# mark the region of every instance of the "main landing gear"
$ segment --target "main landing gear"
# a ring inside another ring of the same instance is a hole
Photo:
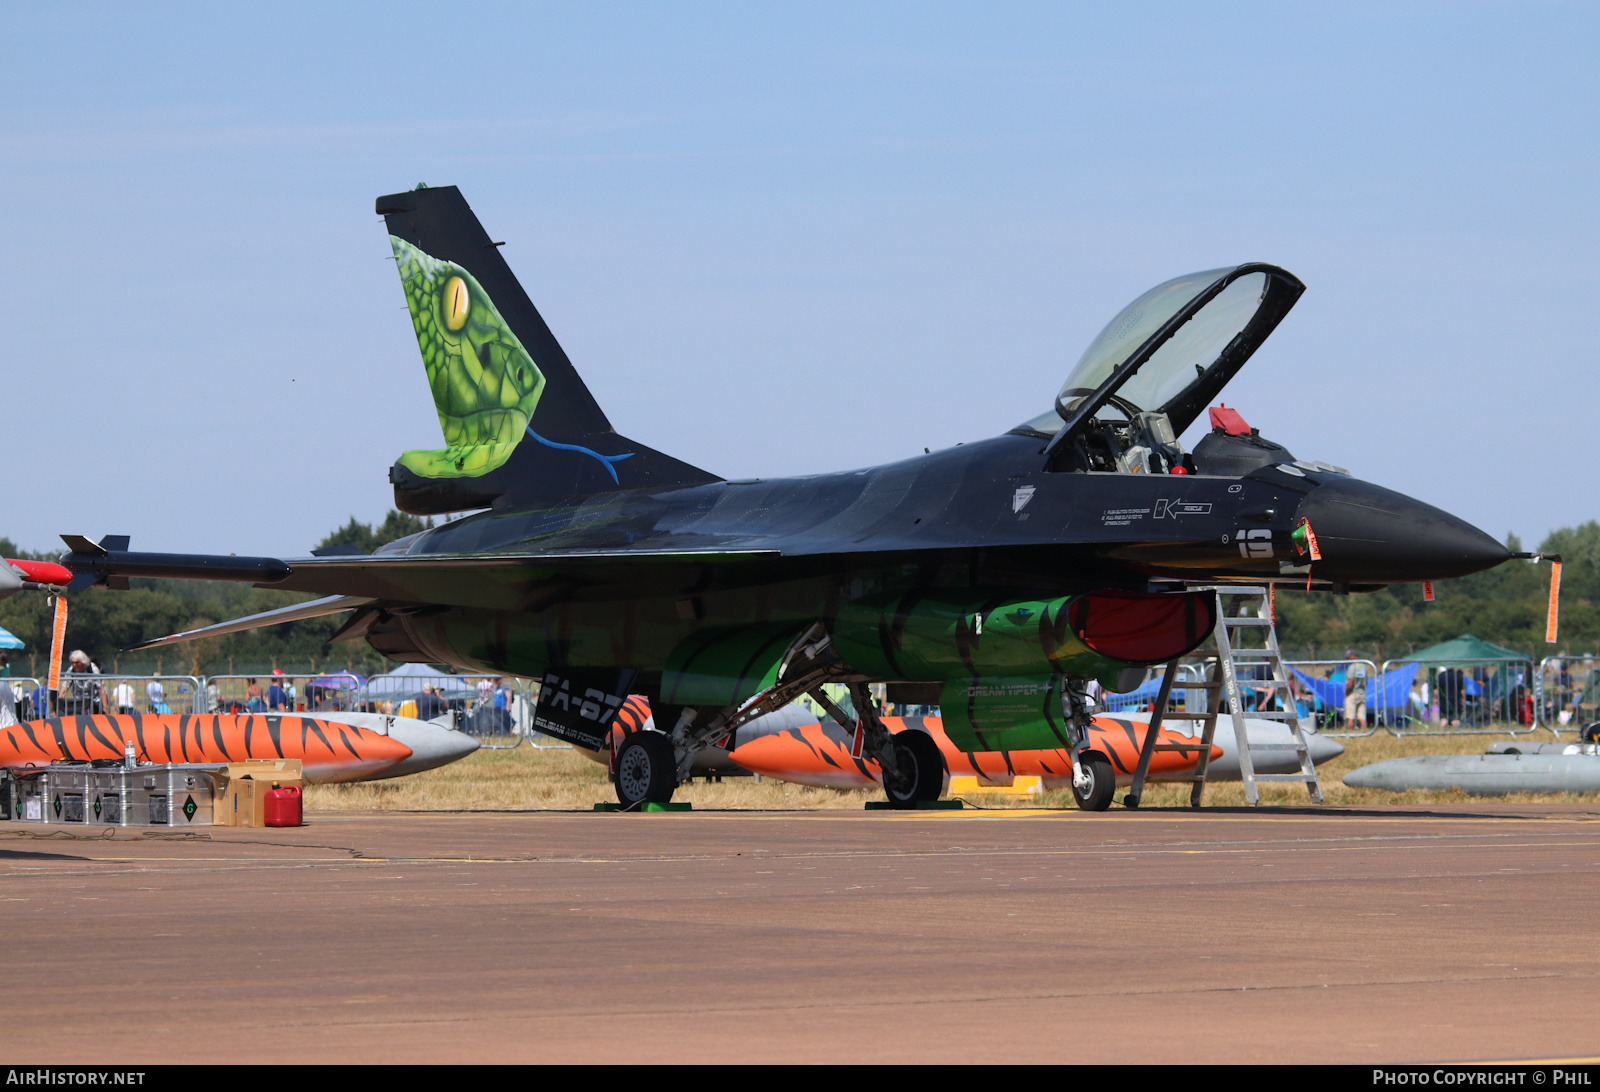
[[[672,742],[665,734],[653,731],[638,731],[628,735],[617,751],[614,779],[618,801],[626,809],[634,809],[645,803],[665,803],[670,801],[677,784],[677,763]]]
[[[946,787],[946,764],[937,743],[926,733],[908,727],[890,738],[895,760],[893,775],[885,768],[883,782],[886,794],[892,807],[899,809],[914,809],[919,802],[938,800]]]
[[[696,752],[718,741],[731,750],[736,744],[737,729],[759,716],[778,709],[806,692],[843,727],[857,731],[855,755],[878,764],[889,801],[896,808],[915,808],[920,802],[938,800],[947,786],[947,769],[939,747],[930,735],[911,728],[893,736],[878,717],[864,676],[853,674],[832,649],[826,628],[818,622],[792,642],[781,661],[775,684],[746,701],[719,709],[652,705],[657,731],[633,731],[616,748],[612,775],[620,805],[630,810],[648,803],[668,803],[677,785],[688,778]],[[848,686],[856,713],[854,717],[838,707],[823,689],[824,682],[838,681]]]

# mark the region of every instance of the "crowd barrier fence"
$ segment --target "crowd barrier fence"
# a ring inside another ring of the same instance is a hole
[[[55,705],[50,715],[72,715],[128,712],[151,713],[192,713],[200,711],[198,707],[202,685],[199,677],[182,675],[104,674],[70,673],[63,671]]]
[[[425,681],[436,686],[456,729],[476,738],[483,749],[508,750],[526,744],[535,749],[571,749],[571,744],[537,732],[532,726],[539,682],[508,675],[449,675],[437,679],[375,676],[370,681],[346,672],[314,674],[160,675],[80,675],[64,673],[55,708],[50,708],[45,680],[28,676],[0,677],[12,687],[18,720],[82,713],[116,713],[125,709],[142,713],[321,713],[341,711],[363,711],[417,717],[416,700]],[[487,696],[477,688],[481,680],[494,684],[504,678],[505,688],[493,687]],[[285,690],[280,704],[274,705],[273,684]],[[152,695],[150,685],[159,684],[160,690]]]
[[[1362,738],[1370,736],[1386,725],[1380,711],[1384,688],[1377,663],[1369,659],[1338,659],[1285,661],[1291,672],[1291,693],[1311,726],[1322,735],[1337,738]],[[1365,720],[1361,726],[1349,726],[1346,716],[1347,706],[1344,688],[1351,667],[1359,667],[1368,681],[1365,695]]]
[[[442,700],[454,728],[478,739],[481,748],[506,751],[531,738],[532,710],[527,681],[506,675],[447,675],[438,677],[376,676],[365,678],[346,672],[317,674],[271,674],[210,676],[205,679],[203,703],[218,712],[299,712],[313,714],[354,710],[418,718],[423,685],[432,685]],[[271,687],[276,684],[285,691],[282,705],[275,705]],[[507,681],[506,693],[496,698],[493,685],[503,678]],[[479,689],[480,680],[492,684],[487,703]]]
[[[7,683],[12,687],[15,715],[19,721],[34,719],[43,714],[34,714],[33,709],[36,702],[48,703],[48,694],[43,680],[28,676],[0,677],[0,683]]]
[[[1540,661],[1534,680],[1535,716],[1539,726],[1553,733],[1559,739],[1563,731],[1579,732],[1586,725],[1600,721],[1600,672],[1600,659],[1591,654],[1582,656],[1560,655],[1546,657]]]
[[[1394,714],[1389,730],[1394,736],[1423,735],[1528,734],[1538,729],[1531,686],[1536,672],[1531,658],[1482,658],[1453,660],[1391,660],[1384,663],[1385,672],[1415,667],[1409,699]]]

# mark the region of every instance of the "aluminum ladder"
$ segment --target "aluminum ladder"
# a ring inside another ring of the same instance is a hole
[[[1323,803],[1322,791],[1294,703],[1288,668],[1282,657],[1271,612],[1270,588],[1216,586],[1191,589],[1214,593],[1216,608],[1217,677],[1202,683],[1177,681],[1179,661],[1168,663],[1150,721],[1131,788],[1123,803],[1137,808],[1155,751],[1200,751],[1194,774],[1165,777],[1161,780],[1192,782],[1190,805],[1197,808],[1201,803],[1217,718],[1224,713],[1213,699],[1206,701],[1206,711],[1167,710],[1171,689],[1222,693],[1226,712],[1233,720],[1239,764],[1248,806],[1259,804],[1259,783],[1275,781],[1304,782],[1314,803]],[[1293,740],[1291,744],[1250,744],[1241,695],[1243,686],[1281,697],[1282,710],[1252,710],[1252,718],[1287,723]],[[1202,726],[1200,744],[1160,744],[1155,741],[1164,719],[1197,720]],[[1295,751],[1301,767],[1297,773],[1256,774],[1251,752],[1291,750]],[[1270,669],[1270,678],[1240,680],[1240,671],[1264,666]],[[1261,633],[1263,648],[1249,647],[1251,633]],[[1229,614],[1230,598],[1237,613]]]

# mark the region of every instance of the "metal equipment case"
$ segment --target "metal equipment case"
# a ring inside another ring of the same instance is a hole
[[[7,773],[11,784],[9,816],[11,820],[53,825],[190,827],[214,825],[214,801],[221,781],[227,780],[214,766],[190,764],[97,767],[91,764],[59,764],[35,769],[14,769]]]

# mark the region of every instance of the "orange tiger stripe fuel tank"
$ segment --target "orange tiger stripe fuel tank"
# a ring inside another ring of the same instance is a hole
[[[878,783],[876,763],[850,758],[851,737],[830,720],[761,734],[742,743],[731,752],[731,758],[745,769],[781,780],[835,788],[869,787]],[[1071,762],[1065,749],[965,753],[945,736],[940,717],[904,718],[888,717],[883,720],[891,732],[923,729],[938,742],[952,776],[976,776],[981,784],[1009,784],[1015,775],[1039,775],[1049,788],[1071,784]],[[1110,718],[1096,718],[1089,732],[1089,747],[1108,756],[1121,783],[1130,781],[1138,760],[1142,734]],[[1197,752],[1157,752],[1152,757],[1151,776],[1188,772],[1196,765]],[[1194,743],[1194,739],[1161,729],[1157,741],[1163,743]],[[1222,749],[1214,744],[1210,753],[1213,760],[1222,756]]]
[[[69,716],[24,722],[0,730],[0,766],[44,765],[57,760],[121,759],[128,740],[133,741],[140,760],[155,763],[220,763],[273,758],[301,759],[304,779],[312,783],[347,781],[371,776],[412,756],[412,749],[397,740],[353,725],[298,715],[134,714]]]

